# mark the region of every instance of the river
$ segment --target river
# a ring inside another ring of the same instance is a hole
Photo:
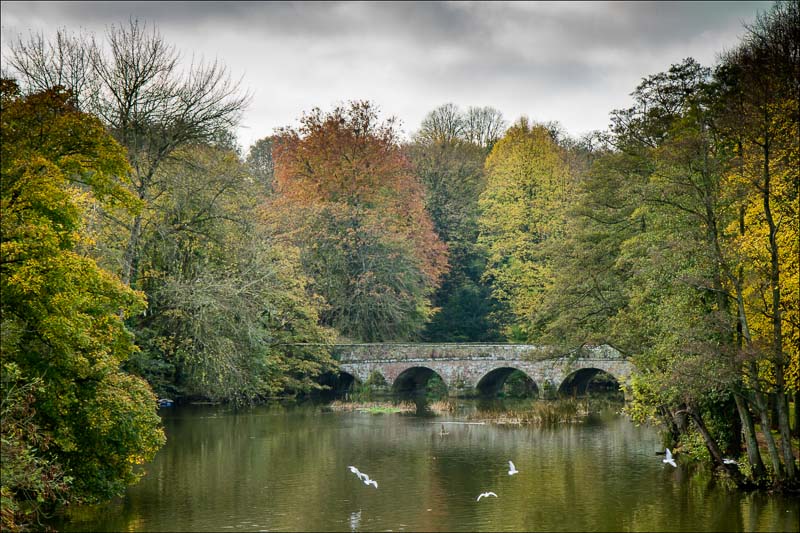
[[[625,417],[608,410],[581,423],[548,428],[478,423],[464,414],[476,411],[475,402],[459,401],[459,411],[443,416],[392,413],[334,412],[321,405],[269,405],[240,410],[216,406],[188,406],[161,409],[168,442],[147,467],[145,477],[121,498],[94,509],[73,509],[71,521],[52,524],[60,531],[797,531],[799,518],[796,502],[786,497],[762,494],[743,494],[723,489],[705,469],[680,463],[677,469],[662,462],[660,439],[655,429],[635,426]],[[347,467],[353,465],[379,483],[377,488],[363,484]],[[508,461],[513,461],[519,473],[510,477]],[[489,490],[498,495],[476,499]]]

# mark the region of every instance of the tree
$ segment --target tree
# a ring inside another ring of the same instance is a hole
[[[438,107],[426,115],[421,124],[420,129],[416,135],[422,141],[432,143],[438,142],[447,143],[463,137],[465,128],[464,118],[456,105],[452,103],[448,103]]]
[[[543,252],[547,240],[562,238],[565,210],[573,185],[561,150],[552,140],[547,130],[539,125],[531,125],[524,117],[508,130],[503,138],[496,143],[486,162],[487,185],[478,202],[481,210],[479,243],[486,247],[488,254],[488,263],[485,275],[491,281],[494,298],[508,306],[508,313],[504,320],[507,336],[521,340],[532,340],[539,334],[532,329],[534,315],[542,304],[542,294],[552,278],[551,266]]]
[[[250,147],[246,161],[250,171],[263,186],[268,193],[273,191],[274,183],[273,138],[270,136],[258,140]]]
[[[565,215],[563,239],[554,240],[546,249],[554,265],[552,283],[546,290],[540,307],[534,316],[535,328],[541,330],[543,342],[570,348],[584,343],[611,344],[624,349],[612,331],[611,320],[626,304],[625,285],[631,274],[626,266],[617,262],[623,242],[642,231],[643,221],[632,214],[638,206],[638,187],[642,179],[639,175],[643,170],[634,159],[612,150],[604,138],[587,139],[566,148],[570,175],[576,178],[575,188],[569,205],[564,205]]]
[[[262,140],[250,154],[250,172],[240,164],[231,132],[247,99],[219,63],[186,65],[155,29],[134,20],[124,27],[111,26],[103,49],[96,41],[59,32],[53,45],[38,36],[14,44],[9,63],[22,74],[28,87],[36,87],[65,71],[85,70],[77,103],[99,115],[108,129],[127,150],[132,179],[124,184],[139,200],[140,209],[133,215],[110,206],[95,211],[89,228],[96,240],[98,259],[131,286],[145,290],[150,304],[146,314],[129,320],[143,349],[126,367],[147,377],[162,394],[202,396],[219,400],[247,402],[280,393],[303,392],[312,387],[315,374],[332,363],[325,348],[289,348],[283,345],[290,342],[325,343],[329,333],[315,326],[314,298],[305,297],[305,282],[300,273],[295,252],[286,245],[275,245],[255,210],[271,187],[271,139]],[[65,45],[81,54],[64,55]],[[71,57],[89,58],[74,66]],[[275,323],[265,317],[281,317]]]
[[[86,252],[91,243],[85,230],[86,213],[100,204],[135,209],[140,205],[119,179],[127,175],[128,168],[123,149],[107,134],[99,120],[75,109],[72,95],[59,88],[21,97],[14,81],[2,80],[2,230],[0,270],[0,305],[2,309],[3,391],[27,391],[28,410],[8,411],[9,395],[3,399],[3,498],[18,498],[88,500],[116,495],[141,475],[136,467],[150,460],[164,441],[153,393],[145,381],[121,370],[121,365],[136,351],[132,336],[122,321],[145,308],[143,295],[128,288],[115,275],[100,268]],[[40,475],[57,474],[58,491],[45,479],[31,494],[15,468],[29,464],[32,456]],[[19,434],[20,422],[33,424],[33,434]],[[27,420],[6,420],[7,416],[27,416]],[[5,442],[17,443],[8,449]]]
[[[474,107],[470,106],[463,119],[463,138],[467,141],[483,148],[487,153],[490,152],[494,145],[503,135],[506,129],[506,123],[502,116],[501,112],[494,108],[490,107]]]
[[[731,226],[738,235],[735,245],[741,257],[740,268],[734,281],[739,312],[739,320],[746,350],[757,358],[751,360],[749,378],[755,385],[762,425],[768,425],[766,403],[759,393],[761,388],[773,391],[786,481],[795,484],[798,476],[792,445],[786,393],[797,394],[800,389],[798,342],[800,327],[798,320],[798,214],[797,207],[800,178],[797,141],[799,128],[798,93],[800,89],[800,4],[795,2],[778,2],[768,13],[760,15],[748,31],[740,46],[726,55],[717,75],[721,79],[724,117],[721,121],[724,134],[737,156],[730,168],[730,184],[740,192],[739,217]],[[773,465],[778,473],[782,469],[777,450],[768,438]],[[761,374],[766,371],[771,381],[759,385]]]
[[[305,271],[313,278],[312,289],[324,297],[327,306],[322,313],[323,323],[336,328],[343,335],[364,340],[390,340],[414,338],[431,313],[429,298],[447,267],[445,247],[437,237],[423,204],[423,190],[397,142],[393,120],[378,124],[376,108],[368,102],[353,102],[347,107],[339,107],[324,115],[318,108],[302,118],[300,130],[285,128],[276,138],[273,152],[275,160],[276,196],[271,205],[276,223],[297,233],[288,237],[301,248]]]
[[[64,29],[58,32],[54,42],[47,43],[42,36],[32,36],[27,42],[19,38],[11,47],[7,62],[23,81],[27,92],[48,86],[53,81],[69,84],[82,109],[98,116],[127,152],[133,176],[128,186],[144,204],[145,208],[131,219],[119,219],[110,214],[112,220],[122,226],[127,234],[119,254],[121,278],[128,286],[137,287],[141,249],[141,238],[149,219],[149,204],[163,192],[157,176],[158,169],[178,148],[199,142],[211,142],[235,126],[248,97],[240,94],[239,85],[231,81],[221,64],[192,64],[185,70],[177,52],[167,44],[156,29],[148,29],[146,24],[133,20],[126,26],[112,25],[106,36],[108,53],[91,38],[70,35]]]
[[[131,361],[130,367],[147,377],[163,395],[196,396],[241,404],[281,394],[306,392],[315,386],[314,377],[334,364],[324,346],[329,341],[330,333],[317,326],[316,301],[306,295],[306,280],[301,271],[296,250],[277,244],[260,220],[258,209],[267,196],[260,181],[253,177],[232,151],[210,146],[199,145],[177,151],[173,159],[161,166],[158,177],[166,191],[152,208],[159,216],[151,226],[152,230],[143,234],[142,286],[150,298],[148,313],[135,321],[142,353]],[[306,346],[290,346],[296,343],[310,344]]]
[[[489,288],[482,280],[486,259],[477,245],[478,229],[478,199],[485,186],[484,165],[485,152],[480,146],[458,139],[447,142],[439,141],[431,142],[419,137],[417,141],[405,147],[415,171],[425,188],[425,207],[433,222],[435,231],[448,247],[448,257],[451,267],[434,295],[433,304],[438,310],[424,330],[424,338],[431,341],[483,341],[495,339],[497,335],[496,328],[489,318],[492,307]]]
[[[795,308],[796,280],[781,281],[781,272],[794,272],[789,254],[796,253],[797,223],[770,229],[767,212],[781,210],[784,221],[796,220],[797,183],[795,106],[781,104],[749,114],[742,93],[764,83],[765,73],[745,84],[738,69],[723,64],[712,78],[710,70],[688,59],[664,72],[645,78],[633,94],[635,106],[614,113],[608,149],[600,155],[579,187],[577,219],[568,226],[572,235],[554,259],[562,273],[544,296],[546,312],[540,320],[551,337],[567,330],[570,323],[578,324],[588,339],[610,339],[634,360],[637,370],[629,386],[633,400],[626,409],[639,421],[660,419],[674,438],[690,449],[695,434],[705,445],[707,456],[740,485],[763,482],[766,475],[758,440],[766,442],[775,482],[793,484],[793,461],[787,417],[777,413],[781,429],[780,449],[771,432],[768,392],[785,402],[785,388],[779,375],[792,367],[791,357],[779,357],[775,346],[792,346],[792,321],[782,317]],[[740,453],[739,432],[745,435],[751,479],[723,462],[724,453]],[[769,164],[762,148],[771,137],[774,158]],[[766,169],[774,170],[776,188],[770,193]],[[778,305],[772,297],[776,283],[781,287]],[[761,421],[761,436],[757,436],[753,415]],[[775,317],[781,316],[781,327],[777,328]]]
[[[623,171],[633,186],[621,191],[633,197],[627,223],[634,229],[620,242],[615,265],[627,275],[622,283],[624,294],[606,324],[633,357],[639,370],[631,383],[634,400],[629,411],[639,420],[662,416],[674,439],[689,443],[694,432],[702,438],[711,459],[740,485],[747,483],[739,470],[724,464],[723,453],[738,453],[740,427],[747,435],[750,464],[756,481],[764,471],[742,390],[741,367],[736,358],[735,318],[730,303],[727,274],[732,270],[726,247],[724,229],[734,215],[721,173],[730,158],[715,126],[715,87],[709,71],[690,58],[664,72],[645,78],[634,93],[635,107],[614,113],[613,139],[619,151],[610,170]],[[740,420],[729,415],[735,403]]]
[[[449,144],[458,140],[465,141],[480,147],[484,149],[486,153],[490,152],[494,144],[503,134],[506,128],[506,123],[500,111],[491,107],[469,107],[466,112],[462,112],[454,103],[448,103],[438,107],[426,115],[422,122],[419,130],[415,135],[415,140],[422,144]]]

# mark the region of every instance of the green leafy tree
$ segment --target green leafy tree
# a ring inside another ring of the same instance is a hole
[[[591,341],[611,340],[634,360],[637,370],[629,384],[632,400],[627,409],[638,420],[661,420],[676,441],[690,444],[697,436],[705,445],[708,458],[727,471],[736,484],[763,483],[767,474],[761,456],[759,440],[766,443],[774,482],[793,484],[793,461],[786,414],[776,417],[784,427],[779,443],[772,435],[768,394],[784,402],[786,385],[781,383],[780,372],[791,375],[793,349],[788,341],[795,334],[792,321],[783,318],[783,311],[792,316],[795,280],[788,254],[797,249],[794,225],[769,227],[769,207],[792,221],[791,203],[796,195],[797,173],[791,163],[797,144],[789,141],[797,123],[791,105],[770,107],[775,116],[765,123],[758,112],[762,133],[753,134],[740,109],[734,122],[728,114],[742,101],[740,91],[754,90],[724,64],[712,78],[711,71],[688,59],[664,72],[645,78],[633,94],[635,106],[615,112],[607,146],[578,187],[576,217],[568,224],[570,236],[553,260],[563,267],[544,297],[546,313],[540,319],[550,339],[563,334],[578,341],[577,334]],[[740,454],[739,433],[744,433],[751,480],[722,460],[726,454]],[[772,135],[772,158],[766,158],[762,144]],[[775,305],[773,286],[788,288]],[[774,187],[770,192],[765,167],[774,171]],[[788,279],[774,277],[776,259],[779,273],[788,272]],[[777,338],[788,357],[776,355]],[[777,328],[774,316],[781,316],[781,328]],[[761,420],[760,437],[754,418]],[[570,324],[579,326],[568,334]]]
[[[615,112],[612,138],[617,151],[602,158],[594,170],[610,177],[610,186],[615,188],[619,174],[629,185],[614,192],[601,182],[586,182],[600,191],[599,197],[612,199],[606,204],[626,206],[619,218],[599,218],[600,224],[588,224],[585,228],[608,226],[604,233],[623,237],[614,240],[615,260],[608,266],[625,275],[619,279],[622,289],[600,326],[606,327],[622,348],[632,355],[638,370],[631,383],[634,400],[628,409],[638,420],[663,419],[678,441],[696,432],[705,444],[711,458],[739,484],[746,483],[740,471],[723,463],[724,453],[739,453],[739,419],[731,416],[740,375],[735,356],[734,320],[724,281],[724,259],[721,254],[724,227],[731,214],[721,177],[729,155],[719,141],[714,125],[713,101],[714,93],[709,71],[690,58],[666,72],[646,77],[633,94],[636,103],[631,109]],[[759,470],[760,457],[755,449],[750,461],[755,471]],[[750,412],[743,411],[741,423],[747,429]]]
[[[331,335],[318,326],[317,301],[306,294],[307,281],[302,273],[296,249],[277,243],[260,220],[259,207],[266,199],[262,183],[254,177],[232,151],[210,146],[199,145],[177,151],[174,160],[162,166],[158,176],[166,192],[152,208],[160,216],[143,236],[142,284],[151,302],[147,315],[135,320],[143,351],[130,365],[147,377],[163,394],[200,397],[243,403],[281,394],[305,392],[316,386],[313,378],[333,365],[325,345]],[[320,346],[291,346],[297,342]]]
[[[437,311],[426,326],[423,338],[432,341],[487,341],[497,338],[496,328],[489,317],[493,307],[489,286],[482,281],[486,260],[481,249],[477,246],[478,228],[478,199],[485,186],[484,170],[485,150],[479,145],[458,139],[447,141],[431,141],[420,134],[413,143],[405,147],[416,173],[425,187],[425,207],[431,218],[436,232],[448,247],[450,269],[434,296],[433,303]]]
[[[573,347],[584,343],[613,344],[622,349],[626,348],[613,333],[610,324],[612,319],[626,304],[625,284],[631,273],[626,265],[617,262],[623,242],[642,231],[645,221],[632,215],[638,204],[636,191],[641,179],[637,174],[643,171],[632,158],[614,151],[600,139],[600,145],[592,147],[587,144],[577,148],[584,155],[580,158],[588,168],[575,168],[570,172],[578,178],[570,206],[565,206],[566,217],[564,237],[548,248],[554,263],[553,282],[547,289],[541,306],[535,316],[536,327],[542,331],[544,343]]]
[[[8,498],[52,499],[56,483],[60,497],[71,500],[104,498],[119,493],[142,474],[136,468],[151,459],[164,441],[154,395],[145,381],[121,370],[121,365],[136,351],[132,336],[122,321],[145,308],[144,297],[122,284],[117,276],[100,268],[86,252],[92,244],[85,229],[86,212],[100,204],[135,209],[140,206],[121,181],[129,171],[123,149],[108,135],[99,120],[76,110],[70,93],[56,88],[22,98],[14,81],[2,80],[2,231],[0,269],[3,366],[3,518]],[[18,412],[7,405],[15,391],[27,391]],[[18,432],[21,424],[30,423],[35,431],[29,435]],[[61,472],[52,482],[40,478],[46,472]],[[20,478],[18,468],[31,468],[28,479]]]
[[[274,141],[271,136],[257,140],[251,147],[248,152],[246,161],[250,171],[263,186],[265,191],[272,192],[274,188],[274,168],[273,147]]]

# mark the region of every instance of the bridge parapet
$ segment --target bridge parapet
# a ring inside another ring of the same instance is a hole
[[[438,361],[454,360],[463,361],[473,360],[514,361],[541,361],[552,359],[572,358],[579,359],[622,359],[621,354],[611,346],[587,346],[568,352],[547,346],[523,344],[449,343],[366,343],[362,344],[337,344],[333,346],[334,356],[342,363]]]

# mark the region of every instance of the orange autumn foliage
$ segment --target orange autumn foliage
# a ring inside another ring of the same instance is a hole
[[[411,164],[400,148],[392,119],[379,124],[376,109],[368,102],[351,102],[350,107],[338,107],[326,115],[318,108],[302,117],[300,129],[284,128],[276,135],[274,149],[276,193],[275,206],[291,210],[309,209],[313,212],[326,208],[346,209],[353,212],[366,213],[372,224],[390,240],[403,240],[412,244],[421,269],[431,285],[437,285],[447,266],[446,246],[435,233],[432,221],[425,210],[423,186],[413,172]]]

